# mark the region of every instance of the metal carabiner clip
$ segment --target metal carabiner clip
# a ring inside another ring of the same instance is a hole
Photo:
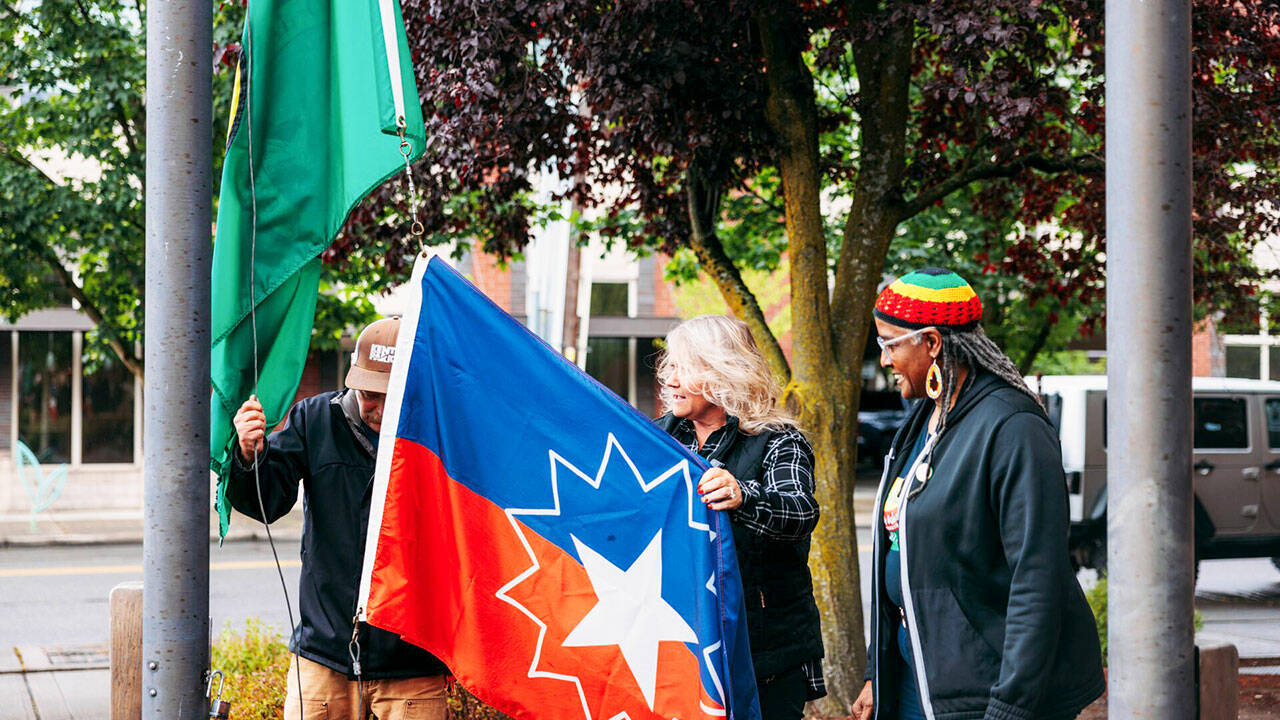
[[[228,720],[230,714],[231,702],[222,700],[224,674],[219,670],[215,670],[210,673],[206,689],[206,697],[210,702],[210,706],[208,717],[215,720]],[[218,678],[218,689],[216,698],[212,694],[212,688],[214,677]]]

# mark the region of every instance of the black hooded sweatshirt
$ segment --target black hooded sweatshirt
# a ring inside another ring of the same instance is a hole
[[[1099,641],[1093,616],[1069,563],[1067,493],[1058,438],[1040,407],[1030,396],[988,372],[971,375],[937,440],[924,484],[914,479],[899,512],[905,614],[915,667],[905,667],[895,645],[901,619],[885,595],[884,570],[887,539],[881,511],[886,481],[906,471],[910,444],[925,428],[935,403],[920,401],[894,439],[877,496],[874,515],[872,625],[868,677],[873,678],[875,718],[896,718],[898,672],[914,671],[926,716],[932,720],[1053,720],[1071,718],[1101,694],[1104,688]]]
[[[261,512],[252,469],[236,452],[225,493],[233,508],[252,518],[272,522],[288,513],[297,501],[299,484],[305,485],[299,600],[300,619],[290,638],[290,649],[296,654],[354,678],[349,654],[369,516],[375,457],[373,446],[363,432],[354,390],[315,395],[294,405],[283,429],[268,435],[259,464],[265,518]],[[445,674],[448,669],[435,657],[389,632],[361,623],[360,641],[363,679],[416,677]],[[441,618],[441,622],[453,622],[453,618]]]

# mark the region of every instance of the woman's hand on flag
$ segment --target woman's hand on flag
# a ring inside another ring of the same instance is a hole
[[[699,483],[698,490],[702,497],[702,501],[714,510],[732,510],[741,506],[744,500],[741,488],[735,477],[727,470],[722,467],[713,467],[705,472]]]

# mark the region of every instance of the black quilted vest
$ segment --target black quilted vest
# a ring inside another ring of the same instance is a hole
[[[729,513],[743,589],[752,660],[757,677],[763,679],[824,656],[819,616],[813,593],[812,580],[808,565],[809,537],[797,542],[771,539],[757,534],[735,521]],[[720,461],[737,480],[762,482],[764,455],[773,433],[747,434],[738,430],[736,418],[730,417],[723,439],[707,459]],[[657,423],[669,434],[674,431],[680,420],[667,413]]]

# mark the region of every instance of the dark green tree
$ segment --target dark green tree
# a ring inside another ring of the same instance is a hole
[[[144,212],[142,203],[143,143],[145,134],[143,29],[140,5],[133,3],[54,0],[15,7],[0,2],[0,200],[0,293],[4,314],[12,321],[29,311],[74,300],[97,327],[89,336],[91,346],[109,348],[131,372],[141,376],[141,303]]]
[[[145,7],[140,0],[51,0],[13,5],[11,0],[0,0],[0,310],[10,322],[35,309],[75,303],[96,325],[87,335],[86,354],[112,353],[136,376],[142,377],[144,259],[145,81]],[[367,274],[334,266],[323,278],[312,348],[335,349],[345,328],[362,326],[374,313],[366,296],[384,288]],[[234,65],[238,57],[243,2],[223,2],[215,8],[213,155],[215,185],[220,172]]]

